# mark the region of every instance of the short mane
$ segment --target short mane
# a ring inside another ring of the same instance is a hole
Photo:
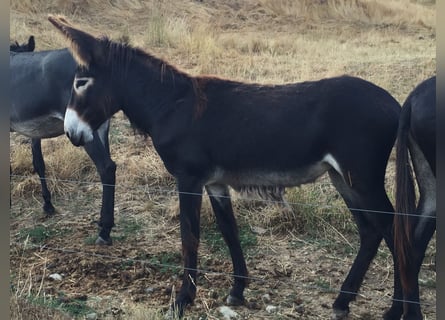
[[[159,80],[163,83],[174,83],[179,79],[181,80],[190,81],[196,98],[195,107],[195,117],[199,117],[201,115],[205,108],[207,100],[201,84],[201,81],[162,59],[155,56],[140,48],[132,46],[126,43],[121,43],[110,40],[108,37],[101,37],[100,41],[106,44],[107,50],[107,55],[106,60],[107,65],[111,67],[113,73],[122,77],[126,77],[130,62],[136,59],[145,63],[159,72],[160,78]]]

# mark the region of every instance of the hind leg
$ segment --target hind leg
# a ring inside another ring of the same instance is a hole
[[[48,189],[46,181],[45,172],[45,165],[41,148],[41,140],[32,138],[31,142],[33,165],[34,169],[39,176],[41,184],[42,192],[42,196],[44,200],[44,204],[43,208],[45,213],[52,215],[55,211],[55,209],[51,202],[51,195]]]
[[[421,320],[423,319],[420,302],[418,277],[425,256],[425,252],[436,228],[436,221],[433,219],[428,219],[424,224],[419,224],[415,227],[417,228],[413,242],[413,247],[411,251],[412,255],[412,260],[411,267],[405,270],[409,279],[413,279],[412,288],[404,291],[404,311],[403,320]]]
[[[377,211],[389,212],[393,212],[393,208],[389,200],[386,195],[383,185],[379,188],[373,188],[355,185],[353,187],[344,180],[342,176],[332,169],[329,172],[332,182],[342,196],[346,204],[353,215],[358,227],[360,238],[360,248],[348,274],[342,285],[341,290],[333,305],[333,314],[332,319],[343,319],[349,314],[349,303],[355,299],[362,282],[371,262],[375,256],[382,239],[388,240],[392,240],[391,235],[393,215],[377,212],[366,212],[365,209]],[[402,312],[402,306],[400,302],[394,303],[389,312],[383,317],[386,319],[400,319]],[[395,279],[395,286],[394,297],[401,297],[400,281],[397,272]],[[390,250],[393,253],[392,241]]]

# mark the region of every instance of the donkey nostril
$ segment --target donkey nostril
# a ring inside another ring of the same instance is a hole
[[[69,132],[66,132],[66,135],[69,139],[70,137]]]

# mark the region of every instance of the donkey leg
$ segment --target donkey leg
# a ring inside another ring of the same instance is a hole
[[[393,270],[394,274],[393,279],[393,298],[391,306],[383,315],[383,319],[388,320],[398,320],[401,318],[403,311],[403,305],[402,301],[403,295],[400,276],[400,271],[398,267],[397,257],[395,253],[394,244],[393,222],[394,220],[394,210],[388,198],[384,188],[368,188],[369,191],[361,193],[362,197],[363,208],[367,208],[371,212],[364,212],[364,211],[355,213],[355,217],[359,216],[365,216],[367,220],[366,223],[374,228],[374,232],[382,235],[385,242],[392,255],[393,263]]]
[[[416,212],[421,215],[416,220],[412,238],[411,260],[405,271],[407,275],[407,279],[412,279],[404,291],[404,320],[417,320],[423,319],[420,302],[418,278],[427,247],[436,229],[436,220],[431,217],[436,217],[436,183],[435,170],[433,171],[431,165],[433,162],[426,159],[425,154],[420,148],[419,144],[410,135],[410,152],[419,189],[420,198]],[[435,158],[433,156],[428,158]]]
[[[102,195],[102,202],[99,225],[101,229],[95,244],[104,245],[112,245],[112,240],[110,234],[111,231],[114,226],[114,212],[115,190],[115,179],[116,165],[110,156],[108,141],[108,131],[106,129],[105,140],[101,139],[96,131],[94,135],[93,141],[85,145],[84,147],[87,153],[93,161],[100,176],[103,190]]]
[[[393,208],[389,200],[383,187],[383,181],[380,187],[372,187],[360,188],[365,190],[359,190],[356,185],[354,189],[345,182],[341,176],[336,172],[332,170],[329,173],[333,183],[342,196],[345,202],[349,208],[363,209],[364,210],[351,210],[357,224],[359,230],[360,240],[360,246],[359,251],[341,288],[341,291],[333,305],[334,312],[331,319],[342,319],[346,317],[349,312],[349,303],[354,300],[370,264],[374,258],[377,252],[380,243],[383,238],[388,238],[391,232],[393,216],[382,213],[365,212],[364,209],[377,210],[387,212],[393,212]],[[385,317],[385,319],[400,319],[402,307],[400,302],[393,302],[390,313],[392,317]],[[400,299],[401,297],[401,289],[400,280],[397,271],[395,267],[394,290],[394,297]]]
[[[193,303],[196,295],[196,285],[197,265],[198,249],[200,238],[200,214],[202,199],[202,185],[190,177],[182,177],[177,180],[179,194],[180,220],[180,224],[184,270],[181,288],[174,303],[171,307],[167,316],[168,318],[177,317],[182,317],[185,309],[189,305]]]
[[[207,185],[206,187],[219,228],[228,247],[231,255],[234,272],[234,284],[227,299],[227,303],[231,305],[242,305],[244,302],[244,298],[243,294],[244,290],[247,285],[247,277],[248,273],[245,261],[239,239],[238,229],[231,202],[228,187],[225,185],[214,185]]]
[[[356,222],[358,226],[360,238],[360,245],[358,253],[352,265],[348,274],[341,287],[341,291],[333,304],[333,312],[332,319],[338,320],[341,319],[346,318],[349,313],[349,306],[350,302],[355,300],[360,287],[371,262],[376,254],[380,243],[383,237],[380,233],[375,231],[360,215],[357,215]]]
[[[393,284],[393,298],[391,306],[383,315],[383,319],[388,320],[397,320],[401,318],[403,311],[403,292],[401,284],[400,271],[398,267],[397,256],[395,253],[394,242],[393,223],[388,223],[387,219],[393,220],[393,215],[382,213],[378,213],[374,216],[379,219],[378,221],[379,225],[379,229],[383,230],[384,238],[386,244],[392,255],[393,261],[393,269],[394,273]]]
[[[45,165],[41,148],[41,139],[32,138],[31,143],[33,163],[34,170],[36,171],[39,176],[41,184],[42,192],[42,196],[44,200],[44,204],[43,208],[44,212],[50,215],[54,214],[55,209],[51,202],[51,195],[48,189],[46,181],[45,172]]]
[[[413,245],[412,252],[413,256],[412,267],[405,271],[408,273],[407,277],[411,279],[416,279],[413,282],[413,287],[404,291],[403,300],[404,298],[404,311],[403,320],[422,320],[423,316],[421,310],[418,278],[421,267],[425,256],[425,252],[436,228],[436,221],[433,219],[429,219],[424,223],[416,225],[416,232],[413,241]],[[422,229],[418,230],[421,225]]]

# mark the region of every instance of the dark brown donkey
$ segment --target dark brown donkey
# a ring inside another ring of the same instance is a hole
[[[82,145],[91,141],[94,130],[119,110],[123,110],[131,123],[141,131],[151,136],[154,145],[169,172],[176,178],[179,195],[180,223],[184,265],[183,284],[171,309],[182,315],[185,307],[193,302],[196,294],[198,248],[200,237],[200,212],[203,189],[208,193],[217,222],[230,251],[234,270],[234,283],[227,300],[228,304],[243,304],[248,274],[239,239],[237,226],[229,194],[229,185],[238,191],[259,190],[258,194],[268,195],[283,188],[311,182],[326,172],[350,209],[357,223],[361,240],[359,252],[333,306],[336,320],[348,315],[350,302],[355,298],[369,265],[376,253],[383,238],[393,253],[393,208],[384,189],[384,177],[388,158],[395,141],[400,110],[400,105],[386,90],[362,79],[345,76],[316,81],[281,85],[258,85],[205,76],[193,77],[140,49],[111,41],[107,37],[97,38],[70,25],[64,18],[51,16],[49,20],[69,41],[71,50],[79,65],[65,119],[65,130],[74,145]],[[402,312],[402,302],[394,301],[391,308],[385,315],[386,319],[399,319]],[[400,300],[402,292],[396,268],[394,297]]]

